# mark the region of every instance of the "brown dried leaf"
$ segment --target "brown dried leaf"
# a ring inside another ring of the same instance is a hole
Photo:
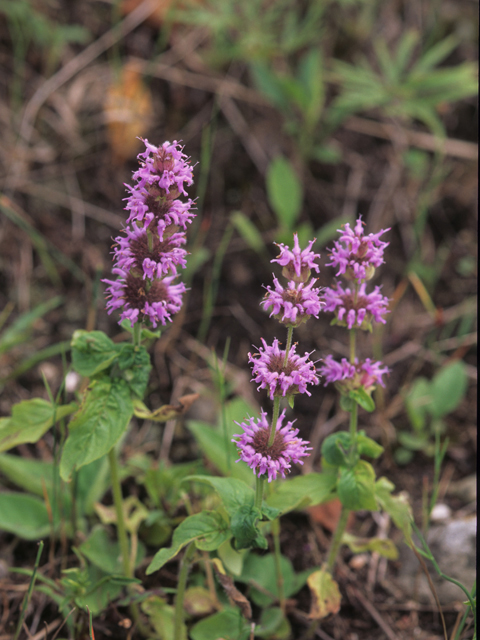
[[[152,412],[147,409],[144,404],[139,401],[134,401],[135,412],[134,410],[135,416],[145,419],[149,419],[158,422],[165,422],[169,420],[174,419],[188,411],[191,406],[199,397],[199,393],[188,394],[179,398],[177,405],[164,405]]]
[[[252,612],[250,603],[240,591],[235,586],[232,578],[227,575],[222,563],[217,557],[212,560],[215,572],[220,583],[226,592],[231,602],[239,607],[244,617],[251,621],[252,616]]]
[[[146,22],[150,25],[157,28],[161,27],[162,25],[169,16],[169,12],[175,9],[187,9],[193,5],[198,3],[198,0],[157,0],[157,6],[153,13],[147,18]],[[130,13],[139,6],[143,0],[123,0],[122,7],[122,14],[125,15]]]
[[[149,90],[143,83],[141,75],[135,67],[127,64],[123,68],[120,78],[107,88],[104,110],[109,141],[112,149],[114,163],[121,164],[134,155],[141,144],[138,138],[143,136],[148,130],[153,110],[151,95]]]
[[[340,608],[341,596],[336,582],[328,571],[322,568],[310,575],[307,581],[309,587],[311,591],[312,598],[311,609],[308,617],[314,619],[322,619],[330,614],[334,614],[338,612]]]

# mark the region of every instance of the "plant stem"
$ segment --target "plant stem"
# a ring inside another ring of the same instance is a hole
[[[263,499],[264,478],[265,477],[261,476],[262,477],[256,476],[255,499],[254,507],[259,509],[260,510],[261,510]]]
[[[341,541],[346,528],[347,523],[350,510],[349,510],[342,506],[342,510],[338,524],[335,533],[331,542],[330,549],[328,555],[326,564],[327,570],[331,573],[335,564],[338,553],[341,545]]]
[[[289,351],[290,351],[292,343],[293,331],[293,325],[288,328],[287,338],[287,342],[285,352],[284,367],[286,367],[288,360]]]
[[[276,577],[278,592],[280,607],[284,615],[286,610],[286,605],[284,589],[284,581],[281,568],[281,560],[280,537],[280,522],[279,518],[277,518],[271,522],[271,528],[274,544],[274,553]]]
[[[21,630],[25,616],[28,605],[30,601],[33,589],[40,560],[44,545],[44,541],[40,541],[35,562],[33,571],[31,576],[29,585],[28,590],[24,598],[20,615],[13,640],[17,640]]]
[[[280,399],[279,395],[274,397],[274,402],[272,420],[271,424],[269,437],[267,446],[270,447],[272,446],[275,438],[276,431],[276,427],[280,410]]]
[[[188,545],[181,562],[176,596],[175,601],[174,633],[174,640],[181,640],[182,635],[183,615],[183,608],[188,572],[191,560],[195,551],[195,545],[193,541]]]
[[[355,364],[356,352],[356,334],[355,329],[351,329],[349,332],[350,338],[350,362],[351,364]]]
[[[132,338],[133,344],[136,346],[140,346],[141,340],[142,323],[138,322],[134,324]]]
[[[117,459],[113,446],[109,453],[109,459],[113,497],[117,520],[117,529],[119,542],[122,558],[124,573],[125,577],[133,577],[133,573],[129,558],[129,547],[124,518],[123,509],[123,502],[121,486],[119,479]]]

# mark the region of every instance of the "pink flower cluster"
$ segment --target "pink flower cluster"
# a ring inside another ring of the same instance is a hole
[[[243,430],[243,434],[235,434],[234,438],[239,438],[239,440],[233,439],[239,449],[240,460],[244,460],[257,476],[268,474],[268,483],[279,475],[285,478],[285,474],[290,470],[292,462],[303,464],[302,458],[309,455],[311,448],[306,445],[310,444],[298,437],[299,429],[292,429],[293,423],[289,421],[282,427],[285,416],[285,409],[281,413],[277,421],[275,435],[272,446],[268,446],[270,427],[267,418],[267,414],[262,409],[261,416],[256,422],[254,418],[250,418],[247,422],[237,423]]]
[[[331,254],[332,261],[327,264],[339,267],[337,278],[341,273],[352,285],[344,289],[339,281],[332,287],[325,288],[325,311],[335,312],[336,323],[349,329],[360,328],[366,330],[372,330],[372,321],[386,323],[385,316],[388,312],[389,299],[381,295],[380,287],[376,286],[373,291],[367,292],[366,281],[372,278],[376,267],[383,263],[383,253],[388,244],[379,240],[380,236],[387,231],[383,230],[376,234],[364,235],[363,230],[363,222],[359,216],[353,231],[348,223],[344,226],[344,230],[338,230],[341,235],[339,241],[335,241]]]
[[[339,281],[324,290],[325,310],[335,314],[335,324],[346,327],[350,330],[359,329],[372,330],[372,322],[386,323],[385,317],[388,312],[389,299],[382,295],[380,287],[376,286],[372,291],[367,292],[367,281],[373,277],[376,268],[384,262],[383,253],[388,244],[379,238],[388,230],[382,230],[376,234],[364,234],[364,224],[359,216],[353,230],[348,223],[339,231],[340,239],[334,242],[329,265],[338,267],[337,276],[342,275],[349,281],[349,286],[345,287]],[[318,372],[325,377],[325,384],[333,382],[341,392],[347,394],[351,390],[363,387],[368,393],[378,384],[384,386],[383,377],[390,371],[379,362],[373,362],[368,358],[360,364],[357,359],[353,364],[344,358],[340,363],[335,361],[332,356],[328,354]]]
[[[340,362],[335,361],[331,355],[327,355],[319,369],[319,371],[325,379],[325,386],[330,383],[335,383],[341,391],[346,392],[362,387],[368,392],[374,389],[378,383],[384,388],[383,376],[389,373],[389,369],[379,361],[375,362],[368,358],[364,361],[359,363],[357,358],[354,364],[349,363],[347,359],[343,358]]]
[[[195,215],[192,211],[193,202],[190,198],[186,202],[179,199],[180,195],[186,196],[185,186],[193,184],[193,171],[188,158],[176,141],[156,147],[144,140],[146,150],[138,155],[141,167],[133,174],[134,186],[126,185],[130,193],[126,208],[129,214],[123,235],[115,238],[113,274],[119,277],[115,280],[103,280],[109,285],[107,289],[107,309],[109,314],[116,309],[122,309],[119,322],[128,319],[132,327],[138,321],[148,321],[155,327],[159,324],[164,325],[180,310],[185,287],[183,283],[174,284],[177,274],[177,268],[185,268],[187,253],[183,246],[186,242],[185,234],[187,224],[191,223]]]
[[[272,347],[268,345],[262,337],[263,348],[258,349],[259,353],[253,355],[249,353],[249,361],[252,365],[253,380],[259,384],[258,390],[267,388],[271,401],[276,396],[290,396],[300,393],[311,395],[307,388],[307,384],[318,384],[319,380],[313,362],[309,360],[308,352],[302,358],[295,353],[296,345],[292,346],[287,355],[285,350],[280,349],[278,339],[274,339]]]
[[[266,287],[267,292],[261,304],[265,310],[272,308],[271,314],[286,326],[297,327],[312,316],[317,317],[324,303],[321,298],[320,288],[314,286],[317,280],[313,279],[308,282],[312,268],[319,273],[319,267],[314,261],[321,256],[312,252],[311,248],[315,241],[310,241],[307,247],[302,251],[299,246],[298,236],[294,233],[294,247],[291,251],[287,245],[279,245],[280,255],[271,262],[277,262],[283,267],[282,274],[288,281],[287,286],[283,287],[276,277],[272,278],[276,288]]]
[[[326,265],[338,267],[337,277],[343,274],[346,279],[360,281],[372,279],[376,268],[383,264],[383,253],[388,244],[380,240],[380,236],[390,229],[382,230],[376,234],[365,235],[363,231],[364,224],[359,216],[353,230],[347,222],[342,229],[336,230],[341,234],[339,240],[334,242],[334,247],[331,251],[331,261]]]
[[[282,285],[277,278],[273,278],[274,287],[266,287],[267,292],[261,304],[265,310],[271,309],[270,315],[289,328],[288,351],[281,348],[277,337],[270,346],[262,337],[262,345],[256,354],[248,354],[252,368],[253,380],[259,385],[257,390],[266,389],[271,400],[278,402],[278,397],[286,397],[290,400],[294,395],[304,393],[311,395],[307,386],[320,384],[314,362],[309,360],[310,353],[306,353],[303,357],[296,354],[296,345],[291,343],[291,331],[312,316],[317,317],[324,303],[320,294],[320,289],[315,287],[316,279],[309,279],[313,268],[318,274],[319,268],[315,261],[320,256],[311,250],[315,240],[309,242],[305,250],[300,248],[297,234],[295,234],[293,250],[283,244],[279,245],[280,255],[271,261],[283,266],[282,274],[287,280],[286,286]],[[280,474],[283,478],[293,462],[301,462],[300,458],[309,455],[308,443],[297,437],[298,429],[292,430],[290,421],[282,428],[285,411],[280,414],[276,424],[269,425],[264,410],[257,422],[252,418],[246,423],[240,423],[245,433],[236,436],[240,440],[235,440],[240,456],[254,471],[258,477],[267,473],[269,482]]]

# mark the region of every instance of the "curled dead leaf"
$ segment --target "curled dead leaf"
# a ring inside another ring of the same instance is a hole
[[[339,590],[338,585],[331,575],[327,570],[322,568],[309,576],[307,582],[311,592],[312,599],[309,617],[313,619],[322,619],[330,614],[334,614],[338,612],[340,608],[341,596]]]
[[[134,415],[143,419],[149,419],[158,422],[165,422],[169,420],[174,419],[187,412],[192,405],[199,397],[198,393],[184,395],[178,399],[178,404],[174,405],[164,405],[160,407],[152,412],[140,401],[136,400],[134,402]]]
[[[135,66],[127,64],[123,67],[120,77],[107,88],[104,106],[104,113],[107,125],[108,138],[112,149],[113,162],[121,164],[134,155],[141,144],[138,138],[146,134],[150,124],[150,120],[153,113],[153,106],[150,91],[144,84],[141,75]]]
[[[226,593],[232,603],[239,607],[244,617],[251,621],[252,616],[252,612],[250,603],[247,599],[235,586],[232,578],[228,576],[221,562],[218,558],[214,558],[212,562],[215,572],[219,581]]]

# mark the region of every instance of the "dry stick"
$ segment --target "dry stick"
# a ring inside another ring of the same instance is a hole
[[[461,140],[448,138],[442,139],[428,133],[403,129],[408,145],[434,152],[439,152],[451,156],[468,160],[477,160],[478,156],[478,145],[476,144]],[[353,116],[343,124],[344,128],[350,131],[388,140],[392,139],[396,135],[397,127],[393,125],[355,116]]]
[[[20,140],[17,146],[22,145],[28,146],[32,137],[34,124],[38,111],[52,93],[56,91],[64,84],[104,52],[143,22],[157,9],[157,3],[153,0],[144,0],[141,4],[124,19],[120,24],[116,25],[69,62],[55,74],[42,84],[29,101],[24,111],[19,131]],[[11,188],[15,189],[20,162],[16,161],[12,169],[12,184]],[[21,155],[16,149],[14,157]]]
[[[411,548],[418,560],[421,565],[425,575],[429,584],[430,589],[435,600],[441,618],[444,634],[445,640],[448,640],[448,635],[445,621],[442,608],[434,585],[429,572],[426,564],[423,558],[416,548],[413,543],[410,548]]]
[[[379,626],[384,632],[389,640],[399,640],[398,637],[380,614],[371,602],[358,590],[354,587],[349,585],[348,584],[347,589],[362,605]]]

